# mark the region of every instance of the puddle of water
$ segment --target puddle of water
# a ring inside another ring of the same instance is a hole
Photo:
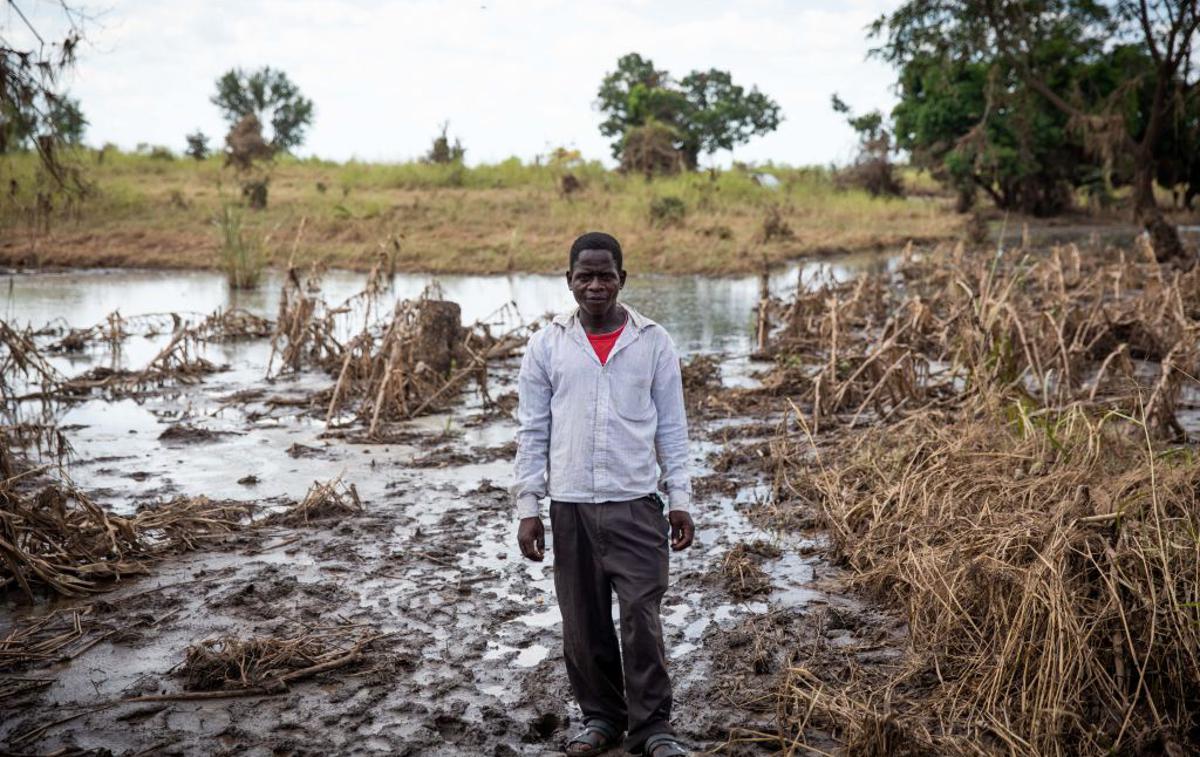
[[[549,652],[548,648],[539,644],[535,644],[523,649],[522,649],[512,663],[515,667],[526,668],[535,666],[548,656]]]

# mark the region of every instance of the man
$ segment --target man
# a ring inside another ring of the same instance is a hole
[[[687,469],[688,441],[679,361],[672,339],[662,327],[617,300],[626,280],[621,246],[611,235],[594,232],[579,237],[570,248],[567,282],[579,307],[571,314],[560,316],[529,340],[519,375],[518,446],[514,492],[519,517],[518,540],[523,556],[541,562],[546,544],[538,500],[549,495],[556,591],[563,620],[564,651],[570,683],[584,716],[584,728],[567,744],[568,755],[597,754],[615,747],[626,730],[625,749],[652,757],[676,757],[686,754],[669,725],[672,699],[660,624],[660,605],[668,579],[668,530],[672,549],[683,550],[692,544],[694,528],[689,513],[691,486]],[[620,647],[612,624],[611,603],[614,589],[620,605]],[[664,520],[658,491],[660,483],[669,497],[669,512]]]

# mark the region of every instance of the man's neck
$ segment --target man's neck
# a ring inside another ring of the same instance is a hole
[[[613,307],[601,315],[592,315],[582,308],[577,309],[580,322],[586,333],[593,334],[608,333],[614,331],[622,326],[626,319],[626,310],[620,303],[614,303]]]

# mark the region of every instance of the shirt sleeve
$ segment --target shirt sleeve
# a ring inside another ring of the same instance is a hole
[[[550,409],[552,386],[540,352],[543,340],[534,337],[529,342],[522,361],[518,379],[518,400],[517,417],[519,422],[513,491],[518,518],[536,517],[540,515],[540,500],[547,495],[547,479],[551,414]]]
[[[651,390],[652,398],[656,408],[658,422],[655,438],[655,447],[660,469],[660,487],[667,491],[669,511],[688,511],[691,505],[692,493],[689,466],[689,450],[687,424],[679,357],[673,341],[665,331],[661,331],[662,345],[658,353]]]

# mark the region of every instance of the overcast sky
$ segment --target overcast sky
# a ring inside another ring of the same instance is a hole
[[[777,131],[734,150],[736,160],[813,164],[846,161],[853,153],[854,135],[828,104],[835,91],[857,109],[891,108],[893,73],[882,63],[867,60],[866,24],[898,4],[897,0],[742,0],[724,3],[701,0],[620,0],[613,2],[556,2],[549,0],[304,0],[110,1],[76,0],[94,16],[69,87],[90,121],[87,143],[113,142],[127,149],[143,141],[182,150],[185,134],[197,128],[216,138],[227,129],[210,100],[218,75],[232,67],[281,67],[315,103],[315,121],[299,154],[335,159],[402,161],[422,155],[443,120],[466,147],[468,163],[492,162],[514,155],[527,160],[558,145],[578,148],[586,157],[609,160],[609,146],[597,129],[602,117],[593,105],[600,80],[622,54],[636,51],[679,77],[696,68],[726,68],[740,85],[755,85],[780,103],[786,119]],[[56,4],[45,0],[17,1],[44,29],[52,26]],[[0,22],[12,34],[19,23],[9,9],[0,9]],[[727,165],[729,152],[714,157]]]

